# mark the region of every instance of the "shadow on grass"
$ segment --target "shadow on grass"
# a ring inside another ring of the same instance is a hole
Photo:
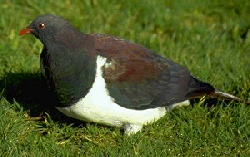
[[[60,122],[70,124],[77,127],[78,126],[86,126],[86,123],[82,121],[77,120],[73,118],[68,117],[58,111],[53,107],[53,103],[55,98],[51,96],[48,92],[44,81],[41,76],[42,75],[39,72],[35,73],[10,73],[5,76],[0,82],[1,91],[4,91],[2,95],[4,97],[11,103],[15,101],[19,103],[24,109],[24,110],[29,112],[30,117],[39,117],[42,113],[47,112],[50,116],[52,120],[56,122]]]

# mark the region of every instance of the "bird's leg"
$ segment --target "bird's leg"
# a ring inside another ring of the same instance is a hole
[[[143,126],[144,125],[136,125],[128,123],[123,126],[123,127],[125,131],[125,132],[127,135],[131,135],[136,133],[140,131],[141,131],[141,130]]]

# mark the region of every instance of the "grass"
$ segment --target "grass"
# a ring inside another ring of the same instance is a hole
[[[139,1],[89,0],[81,1],[59,0],[55,2],[50,2],[23,0],[1,0],[0,5],[1,12],[0,17],[0,120],[0,156],[250,156],[250,107],[243,104],[231,104],[225,105],[222,101],[208,108],[203,102],[194,105],[174,109],[157,122],[145,126],[141,132],[129,137],[123,134],[119,128],[113,128],[90,123],[84,123],[66,117],[58,112],[46,102],[48,98],[44,94],[44,87],[40,79],[39,64],[39,55],[43,45],[31,36],[19,37],[18,32],[26,26],[38,15],[48,13],[59,15],[67,19],[77,28],[86,33],[104,33],[122,37],[143,45],[166,57],[175,61],[188,68],[192,74],[205,81],[210,83],[220,90],[231,93],[239,97],[250,98],[250,35],[249,31],[250,25],[250,2],[246,0],[192,0],[188,1],[184,0],[168,1],[163,0],[153,1],[149,0]],[[43,121],[33,121],[28,119],[38,115],[45,108],[49,110]]]

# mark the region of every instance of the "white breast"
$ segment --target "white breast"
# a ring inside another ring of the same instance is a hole
[[[160,107],[152,109],[141,110],[137,110],[129,109],[122,107],[115,103],[114,99],[109,95],[108,91],[105,86],[105,81],[102,76],[102,72],[101,68],[105,65],[107,59],[98,55],[96,64],[97,64],[96,74],[94,83],[88,94],[78,102],[71,106],[67,107],[57,107],[57,109],[65,114],[70,117],[73,117],[77,119],[89,122],[95,122],[108,125],[113,126],[121,127],[126,125],[135,126],[141,127],[142,125],[147,123],[156,120],[165,115],[166,110],[165,107]]]

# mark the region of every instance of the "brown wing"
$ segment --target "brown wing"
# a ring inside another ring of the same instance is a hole
[[[166,64],[156,61],[152,53],[148,53],[147,49],[137,44],[129,43],[128,41],[117,38],[112,37],[105,35],[96,34],[92,34],[95,39],[95,47],[98,54],[103,56],[107,58],[107,63],[104,68],[104,75],[106,82],[121,82],[119,83],[126,82],[135,82],[139,83],[145,81],[151,80],[157,78],[163,68],[167,66]]]
[[[103,66],[104,77],[107,84],[107,88],[111,97],[115,98],[115,102],[121,106],[134,109],[144,109],[171,105],[189,99],[192,95],[192,93],[196,93],[196,95],[203,95],[208,93],[213,87],[208,84],[203,84],[197,78],[195,82],[194,79],[186,69],[178,64],[151,52],[151,51],[137,44],[130,43],[127,41],[105,35],[94,34],[95,44],[96,53],[107,58],[107,63]]]

